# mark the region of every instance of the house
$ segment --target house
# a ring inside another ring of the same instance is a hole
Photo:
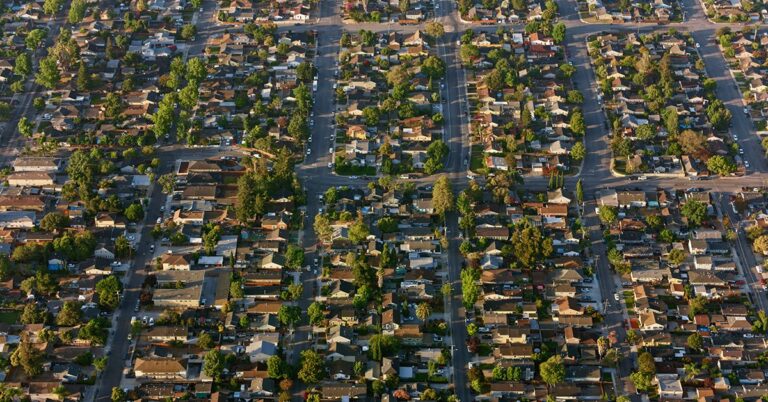
[[[162,342],[178,341],[185,342],[188,340],[188,332],[186,328],[181,326],[154,326],[142,333],[142,336],[151,341]]]
[[[182,380],[186,379],[187,370],[185,364],[181,360],[173,358],[137,358],[134,367],[134,371],[137,378],[165,379],[168,380]]]
[[[183,254],[185,255],[175,254],[164,254],[161,258],[161,263],[164,270],[184,270],[188,271],[191,269],[192,261],[191,255]]]
[[[275,253],[269,253],[261,259],[259,263],[259,267],[263,269],[283,269],[285,266],[285,259],[284,255],[279,254]]]
[[[252,363],[259,362],[265,362],[272,356],[276,355],[277,351],[277,347],[274,343],[262,340],[256,340],[247,345],[245,349],[246,354],[248,354],[249,358]]]
[[[125,223],[122,218],[116,217],[112,214],[101,212],[95,217],[94,224],[96,228],[118,228],[123,229],[126,227]]]
[[[52,173],[48,172],[24,171],[10,174],[7,179],[9,186],[20,187],[33,187],[54,186],[54,177]]]

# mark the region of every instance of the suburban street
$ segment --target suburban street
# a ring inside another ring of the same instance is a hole
[[[621,342],[626,338],[624,301],[614,299],[622,284],[608,265],[602,231],[596,214],[595,191],[607,188],[635,188],[643,190],[699,188],[713,192],[721,213],[735,223],[741,220],[733,212],[724,193],[740,191],[744,187],[768,187],[768,165],[760,141],[750,120],[742,111],[742,96],[732,77],[715,38],[716,31],[725,25],[739,30],[743,25],[710,23],[697,0],[681,0],[687,20],[662,26],[634,23],[619,24],[585,23],[579,19],[574,0],[558,0],[560,20],[567,26],[565,50],[568,59],[577,69],[572,79],[587,100],[582,107],[587,128],[584,140],[587,154],[578,173],[565,178],[565,190],[573,192],[578,180],[582,181],[586,197],[582,221],[587,228],[604,308],[604,334],[614,334]],[[725,177],[695,182],[686,177],[665,178],[648,175],[648,180],[634,181],[627,177],[614,175],[611,170],[611,153],[605,114],[598,100],[598,90],[587,49],[588,36],[605,32],[649,32],[669,29],[690,32],[696,42],[708,75],[717,82],[717,97],[725,103],[733,115],[731,133],[736,136],[750,166],[745,177]],[[338,0],[322,0],[317,3],[316,17],[305,24],[279,26],[280,31],[316,31],[319,42],[315,62],[318,78],[318,88],[314,95],[312,138],[306,160],[295,168],[305,188],[307,198],[300,240],[306,252],[305,264],[311,268],[300,272],[303,294],[298,304],[304,313],[318,294],[317,282],[322,272],[313,262],[323,257],[311,224],[322,207],[319,196],[332,186],[365,186],[368,181],[335,174],[329,166],[333,161],[335,114],[335,78],[341,34],[365,29],[377,32],[396,31],[405,34],[424,29],[425,24],[404,26],[384,23],[350,23],[341,19]],[[440,85],[443,98],[444,138],[449,148],[444,171],[456,192],[467,187],[470,141],[466,74],[460,62],[457,41],[465,29],[494,32],[498,26],[480,26],[461,22],[454,0],[438,0],[435,20],[443,24],[446,32],[436,45],[437,54],[446,62],[446,77]],[[116,325],[107,345],[110,356],[107,367],[98,380],[92,400],[109,401],[112,387],[120,387],[129,346],[130,317],[139,314],[134,312],[146,273],[143,267],[154,258],[149,249],[154,242],[150,234],[154,222],[161,214],[160,209],[166,198],[157,184],[152,184],[143,224],[139,224],[134,262],[124,278],[125,290],[119,309],[114,312]],[[447,277],[452,289],[447,312],[452,344],[452,383],[459,400],[467,402],[473,399],[466,377],[467,365],[472,357],[465,346],[467,338],[466,323],[462,311],[461,271],[463,258],[458,249],[462,241],[456,213],[446,216],[445,228],[449,246],[447,251]],[[25,84],[26,92],[14,97],[14,112],[0,134],[0,163],[8,166],[24,146],[25,141],[16,128],[20,117],[34,118],[33,100],[45,92],[30,76]],[[216,21],[217,2],[205,0],[202,12],[194,11],[198,35],[183,47],[184,58],[202,56],[207,40],[229,29]],[[763,311],[768,311],[768,300],[753,269],[756,262],[743,228],[737,226],[735,246],[742,272],[754,296],[753,302]],[[156,148],[162,165],[159,174],[170,172],[178,160],[204,158],[239,153],[232,149],[193,148],[172,144]],[[290,364],[298,364],[301,352],[313,346],[312,327],[304,320],[287,338],[283,347]],[[620,363],[617,372],[618,393],[627,394],[625,383],[634,366],[634,353],[622,346]],[[61,12],[50,22],[48,42],[53,43],[56,34],[65,22],[65,13]],[[547,177],[527,177],[524,185],[528,190],[547,189]],[[418,185],[431,185],[437,176],[408,179]],[[301,384],[294,384],[294,400],[303,400]],[[33,65],[37,65],[46,52],[41,49],[34,52]]]

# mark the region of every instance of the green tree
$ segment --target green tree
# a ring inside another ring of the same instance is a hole
[[[26,324],[33,324],[44,323],[47,315],[46,311],[38,309],[34,303],[30,303],[25,305],[22,313],[20,319],[21,323]]]
[[[40,61],[39,70],[35,79],[37,83],[48,89],[52,89],[59,83],[61,76],[55,59],[49,56]]]
[[[124,212],[125,218],[132,222],[137,222],[142,219],[144,215],[144,211],[142,205],[137,203],[133,203],[126,208]]]
[[[472,308],[479,298],[481,290],[477,282],[480,276],[478,270],[469,267],[462,270],[460,275],[462,286],[462,301],[466,309]]]
[[[51,212],[46,214],[40,222],[40,228],[46,231],[53,232],[57,232],[62,229],[69,225],[69,218],[62,214],[57,212]]]
[[[293,244],[289,244],[286,251],[285,255],[286,259],[286,266],[292,269],[296,270],[300,269],[304,261],[304,251],[302,247]]]
[[[444,218],[446,213],[453,210],[454,204],[454,197],[452,187],[447,176],[441,176],[435,181],[432,194],[433,207],[435,214],[436,214]]]
[[[359,244],[368,237],[370,233],[367,225],[363,220],[362,216],[359,216],[357,220],[350,226],[349,231],[349,240],[355,244]]]
[[[607,206],[600,206],[598,212],[599,217],[601,222],[605,225],[609,226],[613,224],[616,220],[618,216],[617,211],[615,207]]]
[[[560,22],[559,22],[552,27],[552,31],[551,33],[552,37],[556,44],[557,43],[561,43],[565,40],[566,34],[566,27],[564,23]]]
[[[726,176],[736,171],[736,165],[728,158],[724,156],[718,155],[714,155],[707,160],[707,169],[711,172],[722,176]]]
[[[584,101],[584,97],[582,93],[580,91],[576,90],[569,90],[567,93],[566,99],[568,103],[576,105],[581,105]]]
[[[428,319],[432,312],[432,308],[431,307],[428,303],[424,302],[422,302],[417,306],[416,311],[416,315],[420,320],[425,321]]]
[[[22,116],[19,120],[17,126],[19,133],[24,137],[28,138],[32,136],[34,127],[33,123],[25,116]]]
[[[585,134],[586,127],[585,124],[582,112],[576,109],[571,115],[569,122],[570,127],[573,132],[577,135],[581,136]]]
[[[190,58],[187,63],[186,76],[188,81],[202,82],[206,78],[207,74],[207,69],[204,61],[200,58]]]
[[[541,379],[549,386],[553,386],[563,382],[565,379],[565,368],[562,359],[559,355],[555,355],[540,364],[539,368]]]
[[[34,50],[38,48],[42,44],[44,40],[47,36],[47,31],[43,29],[37,28],[30,31],[27,35],[25,39],[25,44],[30,50]],[[30,68],[31,66],[31,60],[30,58]],[[27,59],[29,56],[27,53]]]
[[[580,161],[584,159],[586,155],[586,149],[583,143],[584,142],[579,141],[575,143],[574,144],[571,150],[570,154],[573,159],[577,161]]]
[[[201,348],[207,350],[212,349],[215,345],[214,341],[210,334],[204,331],[201,331],[198,336],[197,345]]]
[[[71,3],[68,15],[68,22],[71,24],[75,24],[79,23],[83,20],[86,11],[87,5],[85,0],[73,0]]]
[[[30,342],[26,339],[23,338],[15,350],[10,354],[10,362],[13,367],[20,367],[28,377],[34,377],[42,373],[44,357],[43,352],[37,348]]]
[[[287,365],[281,357],[276,355],[270,357],[267,361],[267,369],[269,377],[274,379],[278,379],[287,378],[288,372]]]
[[[298,378],[306,384],[314,384],[325,378],[325,365],[322,356],[313,350],[309,349],[301,352],[301,359],[300,368],[298,372]]]
[[[97,293],[100,307],[107,310],[114,310],[120,304],[120,293],[122,286],[120,282],[116,276],[111,275],[97,282],[95,289]]]
[[[32,62],[30,56],[28,52],[23,52],[15,59],[14,66],[14,72],[15,74],[25,78],[32,72]]]
[[[68,327],[73,326],[80,324],[82,317],[82,312],[78,303],[71,301],[65,302],[56,318],[57,325],[62,326]]]
[[[584,203],[584,196],[583,185],[581,180],[580,178],[577,182],[576,187],[576,197],[577,201],[580,205]]]
[[[194,38],[197,33],[197,29],[195,25],[189,24],[185,24],[182,28],[180,34],[181,38],[185,40],[190,40]]]
[[[323,304],[319,302],[314,302],[307,308],[307,314],[309,318],[310,324],[314,325],[318,325],[322,323],[325,317],[325,311],[324,313],[325,308]]]
[[[687,337],[687,344],[690,349],[698,351],[702,349],[703,347],[703,338],[700,334],[696,333],[693,333]]]
[[[445,34],[445,30],[443,24],[435,21],[431,21],[426,24],[425,31],[431,37],[436,39],[441,37]]]
[[[221,380],[221,376],[223,372],[224,368],[224,357],[219,350],[213,349],[207,352],[204,356],[203,372],[208,376],[215,379],[217,382]]]
[[[696,227],[700,226],[702,222],[706,219],[707,213],[707,206],[702,202],[695,200],[688,200],[683,205],[680,210],[682,215],[688,220],[689,225]]]
[[[527,222],[524,222],[515,226],[510,239],[514,252],[516,261],[522,266],[527,268],[531,268],[542,262],[553,253],[552,239],[544,236],[539,228]]]
[[[112,402],[122,402],[126,400],[127,396],[123,390],[119,387],[113,387],[111,393],[111,398]]]
[[[281,324],[287,326],[291,327],[298,322],[301,318],[301,309],[297,306],[280,305],[281,306],[278,312],[278,318]]]
[[[49,15],[53,15],[57,13],[63,5],[64,1],[62,0],[45,0],[42,7],[44,12]]]
[[[322,241],[326,243],[330,242],[333,234],[333,230],[330,225],[330,221],[326,215],[322,214],[317,214],[314,219],[313,228],[318,238]]]

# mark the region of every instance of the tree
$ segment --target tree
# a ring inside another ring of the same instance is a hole
[[[333,234],[333,230],[330,225],[330,220],[326,215],[322,214],[317,214],[315,218],[313,225],[314,232],[320,240],[326,243],[329,243]]]
[[[437,79],[441,78],[445,75],[446,71],[446,67],[445,63],[441,58],[434,56],[428,56],[422,63],[422,71],[429,77],[433,79]]]
[[[289,244],[286,251],[285,255],[286,259],[286,266],[292,269],[296,270],[300,269],[304,261],[304,250],[303,248],[293,244]]]
[[[122,287],[120,282],[116,276],[111,275],[97,282],[95,289],[97,293],[100,307],[110,311],[116,309],[120,302],[120,298],[119,294]]]
[[[680,249],[674,249],[670,251],[668,258],[669,262],[674,265],[677,266],[681,264],[685,261],[686,256],[685,251],[684,251]]]
[[[43,352],[41,351],[25,338],[23,338],[17,347],[12,353],[10,357],[10,362],[13,367],[21,367],[25,374],[29,377],[34,377],[41,373],[43,368],[42,365],[44,358]]]
[[[698,351],[702,349],[703,347],[703,338],[700,334],[696,333],[693,333],[687,337],[687,344],[690,349]]]
[[[568,90],[566,98],[567,102],[576,105],[581,105],[584,101],[584,97],[582,93],[580,91],[576,90]]]
[[[462,285],[462,301],[466,309],[472,308],[480,296],[480,288],[477,283],[480,276],[479,272],[475,269],[467,267],[469,268],[462,269],[460,276]]]
[[[598,215],[601,221],[604,225],[609,226],[615,222],[618,216],[618,214],[615,207],[609,206],[600,206],[598,211]]]
[[[525,221],[523,223],[516,225],[510,239],[511,241],[517,263],[526,268],[532,268],[537,264],[542,262],[553,253],[552,239],[544,236],[539,228],[530,224],[529,222]]]
[[[454,198],[452,188],[447,176],[441,176],[435,181],[432,194],[433,198],[433,206],[435,214],[436,214],[444,218],[445,214],[449,211],[452,211],[454,206]]]
[[[27,138],[31,137],[33,133],[34,125],[25,115],[19,119],[17,126],[19,132],[22,136]]]
[[[224,366],[224,358],[220,351],[213,348],[204,355],[204,359],[203,372],[208,376],[215,379],[216,381],[220,381],[223,372]]]
[[[35,79],[37,83],[48,89],[52,89],[59,83],[61,76],[55,59],[49,56],[40,61],[39,70]]]
[[[56,321],[57,325],[62,326],[68,327],[73,326],[80,324],[82,317],[82,312],[78,303],[71,301],[66,301],[62,307],[60,312],[56,317]]]
[[[301,319],[301,309],[297,306],[281,305],[278,312],[278,318],[281,324],[288,326],[292,326],[296,323]]]
[[[198,336],[197,344],[200,348],[208,350],[209,349],[213,348],[215,344],[211,335],[204,331],[201,331]]]
[[[142,205],[137,203],[133,203],[126,208],[124,212],[125,218],[132,222],[137,222],[142,219],[144,215],[144,211]]]
[[[14,72],[15,74],[25,78],[32,72],[32,64],[30,56],[28,52],[23,52],[15,59],[14,68]]]
[[[352,243],[356,244],[360,243],[368,237],[370,233],[368,227],[363,220],[362,216],[359,216],[357,220],[350,226],[349,231],[349,239]]]
[[[582,112],[576,109],[571,115],[569,122],[570,127],[572,131],[576,134],[580,136],[584,135],[586,128]]]
[[[426,302],[422,302],[417,306],[416,311],[416,315],[420,320],[425,321],[428,319],[432,312],[431,306],[427,303]]]
[[[642,373],[652,375],[656,373],[655,361],[652,354],[648,352],[643,352],[638,355],[637,363],[638,365],[638,371]]]
[[[72,0],[68,15],[68,22],[71,24],[75,24],[79,23],[83,20],[86,11],[87,5],[85,0]]]
[[[768,235],[761,235],[754,240],[753,245],[754,250],[759,253],[764,254],[762,255],[768,254]]]
[[[435,21],[431,21],[426,24],[425,30],[428,35],[435,39],[439,38],[443,36],[445,32],[443,24]]]
[[[43,11],[47,14],[52,16],[53,15],[57,12],[58,12],[61,7],[64,4],[63,0],[45,0],[43,4]]]
[[[314,325],[318,325],[322,323],[322,322],[325,317],[325,311],[324,313],[325,308],[323,304],[319,302],[314,302],[307,308],[307,315],[309,318],[310,324]]]
[[[539,367],[541,379],[549,386],[557,385],[565,380],[565,368],[562,359],[559,355],[549,357],[549,359],[541,363]]]
[[[194,38],[194,37],[197,33],[197,29],[195,25],[189,24],[185,24],[182,28],[180,34],[181,38],[185,40],[189,40]]]
[[[654,127],[648,124],[644,124],[639,126],[635,129],[635,135],[641,140],[648,141],[653,139],[656,135],[656,131]]]
[[[707,213],[707,206],[702,202],[695,200],[688,200],[681,208],[681,214],[687,219],[690,226],[696,227],[700,226],[702,222],[706,219]]]
[[[648,374],[644,373],[637,371],[639,372],[634,372],[630,374],[630,379],[633,383],[635,387],[639,390],[643,391],[650,390],[652,386],[652,376]]]
[[[200,83],[206,78],[207,74],[207,69],[204,61],[200,58],[190,58],[188,62],[187,61],[186,77],[188,81],[194,81]]]
[[[463,64],[467,65],[471,65],[476,58],[480,56],[480,51],[478,47],[474,45],[470,44],[462,44],[460,51],[460,58]]]
[[[323,358],[316,352],[313,350],[309,349],[301,352],[301,359],[300,368],[298,372],[298,378],[306,384],[315,384],[325,377],[325,366]]]
[[[695,132],[691,130],[685,130],[681,132],[677,138],[677,141],[681,148],[684,154],[693,155],[698,154],[705,149],[706,141],[705,136],[699,133]]]
[[[410,6],[410,1],[408,0],[399,0],[399,8],[400,12],[404,14],[405,13],[409,10]]]
[[[127,396],[123,390],[119,387],[113,387],[111,393],[111,400],[114,402],[120,402],[125,401],[125,400]]]
[[[707,160],[707,169],[711,172],[722,176],[726,176],[736,171],[736,165],[728,158],[724,156],[718,155],[714,155]]]
[[[576,184],[576,196],[578,204],[583,204],[584,202],[584,198],[583,185],[581,179],[579,179]]]
[[[267,361],[267,369],[269,377],[275,379],[287,378],[288,374],[286,364],[281,357],[277,355],[272,355]]]
[[[573,159],[577,161],[580,161],[584,159],[586,155],[586,149],[583,143],[584,142],[578,141],[573,146],[570,154]]]
[[[551,33],[552,37],[556,44],[557,43],[561,43],[565,40],[566,34],[566,27],[564,23],[560,22],[559,22],[552,27],[552,31]]]
[[[605,355],[610,347],[610,342],[607,337],[602,336],[598,338],[597,343],[599,356],[605,356]]]
[[[51,232],[57,232],[62,229],[69,225],[69,218],[64,215],[57,212],[50,212],[44,216],[40,222],[40,228],[46,231]]]
[[[31,324],[44,323],[47,315],[46,311],[38,309],[35,303],[32,303],[25,305],[22,314],[20,318],[21,323],[26,324]]]

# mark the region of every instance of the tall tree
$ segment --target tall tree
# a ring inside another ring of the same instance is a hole
[[[454,209],[454,197],[452,187],[447,176],[440,176],[435,182],[432,193],[433,199],[433,204],[434,212],[444,218],[446,213]]]

